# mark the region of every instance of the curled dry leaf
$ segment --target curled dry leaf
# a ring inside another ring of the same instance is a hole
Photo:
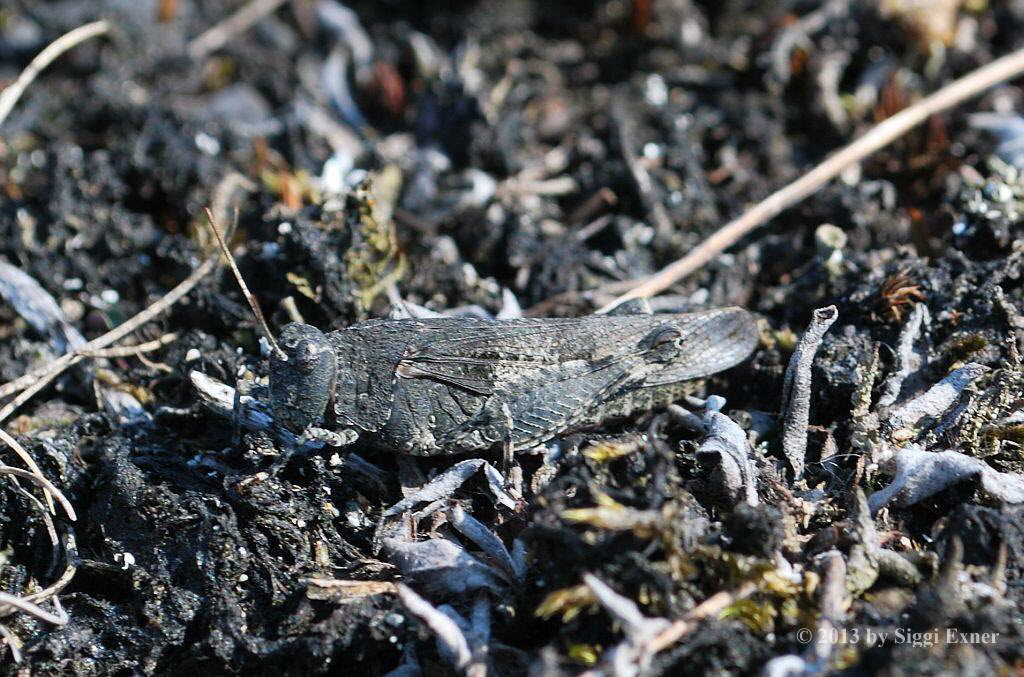
[[[983,461],[955,451],[927,451],[915,444],[896,451],[895,459],[896,473],[890,485],[871,495],[869,502],[872,512],[876,511],[893,501],[896,507],[910,506],[960,482],[975,479],[980,480],[982,490],[1000,502],[1017,504],[1024,503],[1024,476],[1014,473],[999,472]]]

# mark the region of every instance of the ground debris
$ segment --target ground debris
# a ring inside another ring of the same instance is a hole
[[[0,402],[13,445],[0,452],[0,674],[624,674],[1009,673],[1023,663],[1024,547],[1024,369],[1024,154],[1020,83],[1012,81],[930,119],[701,264],[686,277],[658,278],[663,294],[618,312],[687,312],[737,304],[758,315],[760,345],[748,362],[680,389],[668,410],[650,407],[512,454],[396,458],[358,437],[303,439],[273,420],[261,333],[228,274],[215,270],[202,215],[208,206],[232,234],[227,242],[274,332],[297,320],[329,331],[390,313],[449,318],[573,317],[593,311],[695,251],[715,232],[843,146],[972,70],[1024,45],[1021,3],[883,1],[782,3],[596,0],[547,6],[534,0],[477,0],[460,3],[240,0],[10,0],[0,10],[0,83],[13,83],[42,49],[70,31],[102,20],[106,37],[82,41],[33,77],[0,124]],[[189,292],[97,353],[70,355],[136,317],[190,278]],[[64,359],[45,385],[35,377]]]

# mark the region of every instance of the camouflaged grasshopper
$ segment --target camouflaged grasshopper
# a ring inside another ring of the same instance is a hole
[[[238,274],[239,281],[270,341],[270,404],[277,422],[303,437],[316,437],[338,444],[362,440],[370,445],[399,453],[426,456],[482,451],[502,444],[512,451],[530,448],[564,433],[594,426],[605,420],[667,405],[686,394],[686,381],[728,369],[750,356],[759,338],[753,315],[738,307],[683,314],[655,315],[634,303],[607,314],[568,319],[489,320],[458,318],[372,320],[327,333],[307,324],[289,323],[274,342],[258,308]],[[214,229],[226,258],[237,272],[218,231]]]

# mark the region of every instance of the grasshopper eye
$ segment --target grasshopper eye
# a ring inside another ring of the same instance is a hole
[[[647,360],[658,363],[671,361],[680,353],[682,334],[675,326],[667,325],[655,329],[647,335],[644,345]]]
[[[682,335],[677,329],[670,327],[659,330],[653,337],[651,344],[653,348],[655,348],[673,343],[679,340]]]

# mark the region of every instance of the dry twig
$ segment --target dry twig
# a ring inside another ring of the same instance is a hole
[[[55,596],[70,582],[77,570],[72,560],[75,547],[73,534],[69,533],[66,547],[66,567],[59,579],[45,588],[24,596],[0,592],[0,618],[16,612],[27,613],[43,621],[64,626],[69,620]],[[60,503],[70,520],[76,521],[77,517],[72,505],[60,490],[43,476],[37,464],[13,437],[0,428],[0,438],[13,448],[32,470],[28,471],[0,464],[0,476],[10,476],[17,486],[17,478],[29,480],[43,488],[50,512],[34,497],[18,484],[17,489],[23,494],[41,511],[43,520],[53,543],[55,557],[59,556],[59,542],[50,513],[54,511],[53,497]],[[20,639],[8,628],[0,623],[0,637],[10,647],[15,664],[21,661]],[[53,598],[56,613],[52,613],[39,606],[43,601]]]
[[[103,358],[137,356],[143,353],[155,351],[176,340],[179,336],[173,332],[161,336],[151,341],[140,344],[103,349],[89,350],[84,346],[79,350],[72,353],[72,358],[65,368],[73,366],[86,357],[93,358]],[[49,363],[41,366],[11,381],[0,386],[0,398],[6,397],[22,390],[48,374],[53,367],[55,363]],[[67,353],[62,358],[69,357]]]
[[[45,478],[42,473],[41,469],[35,461],[33,457],[28,453],[16,439],[1,428],[0,429],[0,440],[7,444],[21,459],[34,475],[40,478]],[[55,507],[52,499],[49,493],[44,492],[44,496],[50,513],[55,513]]]
[[[456,669],[461,671],[470,667],[473,659],[473,652],[468,639],[456,621],[441,611],[404,584],[398,583],[396,587],[399,597],[406,608],[433,632],[439,644],[444,650],[451,663]]]
[[[111,358],[140,356],[144,353],[155,351],[177,340],[178,336],[176,333],[168,333],[150,341],[139,344],[115,347],[90,351],[83,350],[78,352],[82,357],[99,358]]]
[[[32,60],[15,81],[0,93],[0,125],[3,123],[25,90],[46,67],[62,54],[77,45],[89,39],[106,33],[110,29],[107,21],[97,21],[76,28],[61,36],[51,43],[36,56]]]
[[[889,144],[932,116],[975,96],[995,85],[1017,77],[1024,73],[1024,48],[1007,55],[969,73],[881,122],[857,139],[830,156],[807,173],[774,193],[719,229],[686,255],[654,274],[645,278],[611,284],[588,293],[592,296],[624,292],[597,312],[604,312],[627,300],[655,295],[701,267],[755,229],[765,224],[784,210],[800,202],[848,168]]]
[[[716,615],[731,605],[753,594],[756,590],[756,585],[748,581],[735,591],[721,591],[713,595],[695,607],[684,618],[674,622],[651,641],[648,648],[653,654],[667,649],[695,629],[701,621],[711,616]]]
[[[4,592],[0,592],[0,604],[11,606],[18,610],[29,614],[43,621],[47,622],[60,626],[66,625],[68,621],[68,615],[61,609],[58,614],[52,613],[35,604],[24,599]]]
[[[73,507],[70,502],[58,488],[48,480],[40,474],[35,473],[18,468],[4,465],[0,465],[0,475],[10,475],[31,481],[37,484],[54,497],[60,504],[71,521],[77,521],[77,516]]]
[[[17,664],[21,662],[22,658],[20,650],[20,641],[9,628],[2,624],[0,624],[0,638],[6,641],[7,644],[10,648],[14,663]]]
[[[249,29],[264,17],[283,5],[286,0],[252,0],[241,7],[238,11],[209,29],[190,42],[187,48],[188,53],[191,58],[198,60],[219,49],[237,35]]]
[[[225,260],[233,274],[239,286],[244,297],[252,310],[260,328],[275,355],[280,359],[287,359],[277,342],[266,321],[259,305],[246,284],[221,232],[216,223],[212,210],[208,208],[205,211],[211,229],[215,237],[220,250]]]
[[[823,339],[824,335],[838,317],[838,311],[834,305],[814,310],[811,322],[791,356],[784,379],[783,394],[783,452],[794,470],[794,479],[801,479],[804,470],[811,396],[811,369],[814,357]]]
[[[55,360],[42,370],[33,374],[34,378],[23,386],[21,394],[0,410],[0,423],[7,419],[11,414],[69,367],[89,353],[104,349],[147,323],[179,301],[195,287],[218,264],[219,252],[209,257],[185,279],[164,296],[127,321],[99,337],[90,341],[76,351],[66,354]],[[14,382],[22,383],[23,378],[0,387],[0,392],[16,392],[19,388],[11,389]]]

